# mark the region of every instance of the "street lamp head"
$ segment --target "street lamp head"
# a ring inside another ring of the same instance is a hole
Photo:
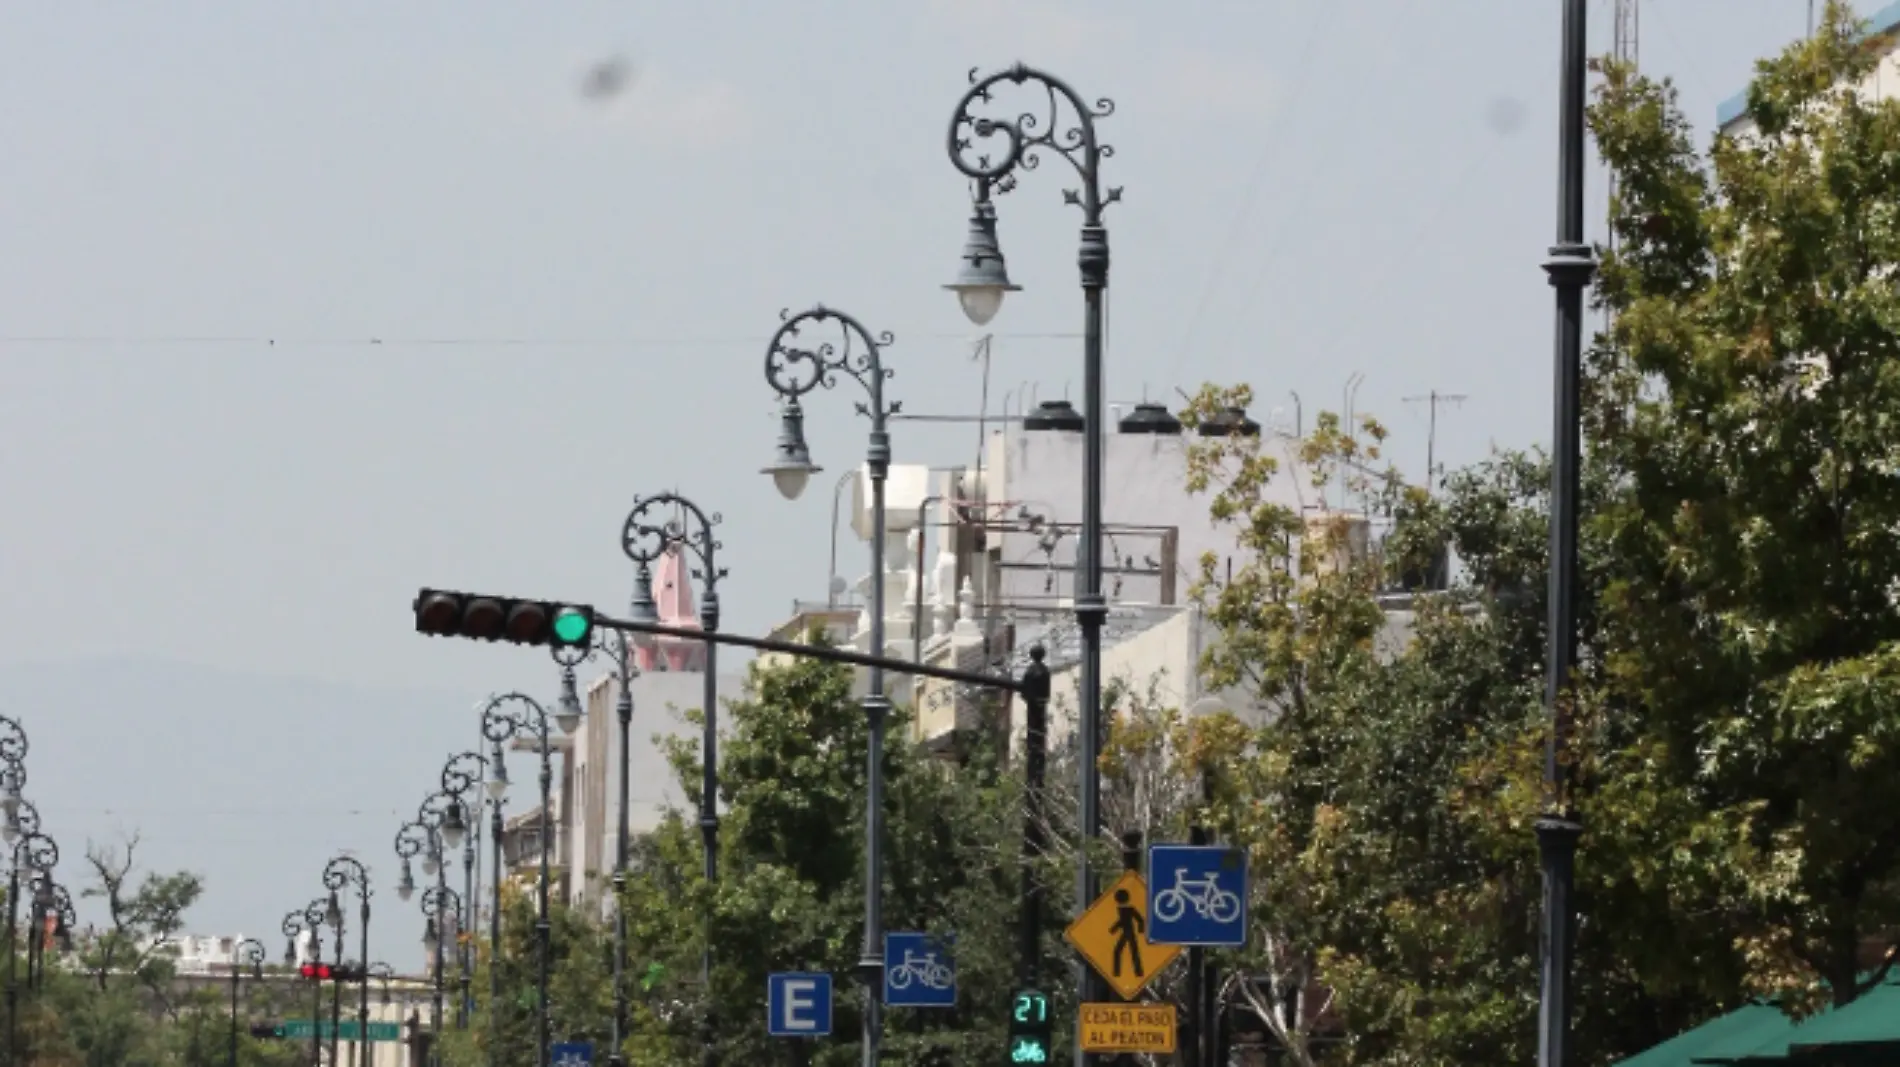
[[[284,962],[287,967],[295,965],[297,961],[296,940],[294,936],[287,939],[284,957]]]
[[[649,564],[641,560],[637,568],[635,586],[630,603],[629,614],[631,620],[640,623],[658,624],[660,620],[652,593],[653,577]],[[655,644],[654,634],[634,632],[630,637],[635,646],[642,649],[651,649]]]
[[[12,845],[17,841],[21,834],[21,829],[17,811],[6,812],[4,820],[0,822],[0,839],[4,839],[5,843]]]
[[[802,407],[795,398],[788,398],[781,406],[781,431],[773,462],[761,470],[771,476],[778,491],[788,500],[796,500],[802,493],[812,474],[819,473],[822,469],[812,463],[804,435]]]
[[[342,924],[342,915],[339,901],[335,891],[330,891],[324,915],[325,921],[332,929],[340,929]]]
[[[439,936],[435,918],[431,917],[426,920],[423,938],[423,945],[426,951],[433,953],[439,947]]]
[[[562,669],[561,693],[557,702],[556,724],[563,734],[572,735],[578,728],[583,716],[584,710],[577,693],[575,671],[570,665]]]
[[[440,827],[441,836],[446,847],[452,850],[461,846],[466,830],[462,807],[459,799],[450,799]]]
[[[506,764],[500,744],[495,743],[489,763],[489,776],[485,786],[491,799],[500,800],[507,792],[509,785]]]
[[[10,765],[0,772],[0,809],[10,820],[16,815],[22,800],[22,776],[17,765]]]
[[[416,888],[411,867],[410,860],[406,856],[402,858],[400,877],[396,890],[399,899],[406,902],[411,899]]]
[[[1000,310],[1005,294],[1022,288],[1010,281],[996,234],[996,218],[993,204],[985,198],[974,205],[957,278],[945,287],[956,292],[967,318],[978,327],[986,326]]]
[[[425,875],[432,877],[438,873],[441,867],[440,857],[441,851],[439,842],[431,841],[430,846],[424,854],[422,866]]]

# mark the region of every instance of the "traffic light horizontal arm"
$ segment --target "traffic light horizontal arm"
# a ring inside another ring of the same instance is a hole
[[[698,629],[614,618],[597,613],[593,616],[596,627],[623,632],[692,640],[864,667],[881,667],[887,671],[994,689],[1020,695],[1026,686],[1023,679],[935,666],[908,660],[874,656],[842,648],[716,632],[709,634]]]

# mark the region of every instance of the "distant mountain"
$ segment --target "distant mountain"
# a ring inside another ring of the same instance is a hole
[[[458,748],[479,748],[479,724],[471,709],[483,693],[363,688],[306,678],[271,676],[176,663],[119,661],[0,665],[0,712],[21,722],[30,737],[27,795],[62,852],[58,878],[71,889],[83,923],[103,921],[103,908],[79,894],[91,881],[85,857],[88,842],[117,846],[131,831],[139,833],[138,864],[143,871],[190,869],[206,878],[206,895],[188,916],[191,932],[249,935],[280,953],[282,917],[321,894],[320,868],[337,851],[353,851],[373,872],[372,956],[402,968],[420,964],[422,922],[415,904],[398,901],[392,837],[430,788],[439,764]]]

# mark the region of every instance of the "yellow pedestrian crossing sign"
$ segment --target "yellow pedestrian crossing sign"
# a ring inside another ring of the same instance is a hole
[[[1182,951],[1180,946],[1150,943],[1147,938],[1147,891],[1140,874],[1127,870],[1064,932],[1067,940],[1124,1000],[1131,1000]]]

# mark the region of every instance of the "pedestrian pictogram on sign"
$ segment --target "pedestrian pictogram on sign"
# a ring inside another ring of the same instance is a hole
[[[1148,938],[1147,890],[1139,873],[1124,872],[1065,933],[1066,939],[1123,999],[1132,999],[1182,951],[1178,946],[1153,944]]]

